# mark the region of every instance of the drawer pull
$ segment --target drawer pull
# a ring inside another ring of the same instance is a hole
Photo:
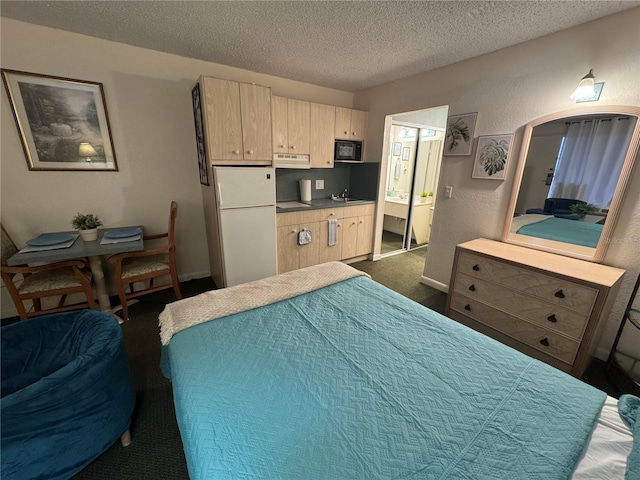
[[[541,340],[540,341],[539,343],[546,347],[548,347],[550,344],[547,338],[546,337]]]
[[[479,271],[480,269],[479,265],[477,264],[476,264],[471,268],[475,271]]]
[[[549,316],[546,319],[552,323],[556,323],[557,322],[557,318],[556,318],[555,314],[553,314]]]
[[[469,285],[469,290],[472,291],[476,291],[476,288],[474,284],[473,283],[470,287]]]
[[[471,310],[471,306],[468,304],[464,306],[464,308],[466,311],[470,311]]]
[[[565,294],[564,294],[562,289],[554,293],[555,297],[560,298],[565,298]]]

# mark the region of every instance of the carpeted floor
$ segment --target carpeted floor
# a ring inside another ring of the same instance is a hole
[[[171,290],[144,296],[139,303],[130,307],[130,320],[123,325],[124,342],[137,390],[137,402],[131,427],[132,441],[131,446],[124,448],[118,442],[76,476],[76,480],[112,479],[161,480],[177,480],[188,479],[185,457],[175,417],[171,384],[161,373],[159,366],[160,358],[160,344],[157,320],[166,303],[174,301]],[[385,258],[376,262],[365,261],[351,264],[356,268],[369,273],[374,280],[438,312],[443,312],[447,295],[418,282],[423,271],[426,248],[421,248],[406,253]],[[609,384],[604,374],[603,363],[598,361],[587,371],[584,380],[616,396],[614,387]],[[210,279],[201,279],[183,283],[182,288],[184,296],[192,296],[215,287]]]

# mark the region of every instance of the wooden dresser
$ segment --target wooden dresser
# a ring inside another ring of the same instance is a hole
[[[593,357],[601,333],[620,285],[624,270],[486,239],[478,239],[457,245],[445,313],[449,317],[529,355],[577,377],[581,376]]]

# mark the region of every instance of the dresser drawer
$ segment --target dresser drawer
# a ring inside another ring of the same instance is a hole
[[[451,309],[460,313],[526,344],[535,349],[552,356],[571,366],[573,362],[580,344],[558,334],[491,307],[481,302],[454,291],[451,298]]]
[[[484,257],[461,251],[459,255],[457,271],[478,278],[488,280],[539,298],[549,303],[566,308],[587,316],[590,314],[598,294],[598,290],[555,277],[512,266],[502,262],[488,259]]]
[[[581,339],[589,317],[557,306],[551,303],[544,302],[536,298],[515,290],[458,272],[455,281],[454,290],[470,298],[480,301],[537,324],[547,329],[561,333],[577,340]]]

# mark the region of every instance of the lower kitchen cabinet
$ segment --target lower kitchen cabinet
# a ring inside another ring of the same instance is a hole
[[[341,259],[347,259],[368,254],[372,252],[373,242],[373,205],[363,205],[359,206],[345,207],[345,217],[343,221],[342,255]]]
[[[278,233],[278,273],[289,271],[325,262],[344,260],[369,254],[372,250],[373,238],[373,220],[374,204],[367,204],[354,206],[281,213],[277,215]],[[329,221],[333,219],[337,220],[337,241],[335,245],[329,245]],[[304,229],[311,230],[312,242],[306,245],[298,245],[297,241],[299,232]]]

